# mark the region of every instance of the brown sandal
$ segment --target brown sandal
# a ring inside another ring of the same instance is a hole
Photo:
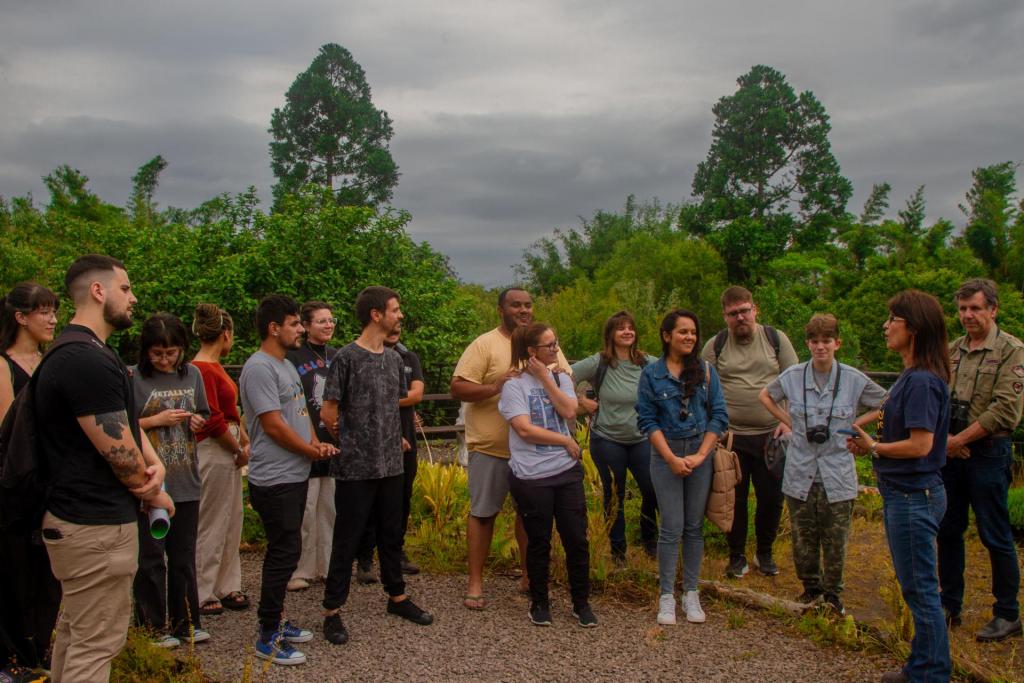
[[[210,616],[223,614],[224,609],[222,603],[217,600],[210,600],[201,604],[199,612],[203,616]]]

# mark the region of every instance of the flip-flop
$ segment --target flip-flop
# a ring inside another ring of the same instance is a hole
[[[235,591],[223,597],[219,600],[225,608],[233,610],[244,610],[250,607],[250,601],[247,596],[243,593]]]
[[[463,605],[466,609],[473,611],[481,611],[487,609],[487,601],[484,595],[474,595],[468,594],[464,596]]]
[[[203,603],[200,607],[200,614],[203,616],[213,616],[222,614],[224,610],[222,603],[217,600],[212,600]]]

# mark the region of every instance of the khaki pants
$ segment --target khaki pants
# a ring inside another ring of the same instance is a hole
[[[310,478],[308,482],[308,490],[301,532],[302,552],[298,565],[292,577],[310,580],[327,576],[333,537],[333,528],[336,516],[334,499],[335,481],[331,476]]]
[[[242,589],[239,550],[242,528],[242,486],[241,473],[234,463],[234,456],[213,439],[209,437],[198,444],[198,465],[202,484],[199,513],[196,565],[198,596],[201,604],[215,600]],[[239,427],[232,423],[228,426],[237,439]]]
[[[51,676],[54,683],[88,683],[109,681],[111,662],[125,644],[130,619],[132,582],[137,567],[138,549],[137,525],[135,521],[118,525],[77,525],[46,512],[42,529],[55,529],[63,537],[56,539],[44,538],[54,575],[62,583],[63,605],[56,627],[56,639],[52,655]]]

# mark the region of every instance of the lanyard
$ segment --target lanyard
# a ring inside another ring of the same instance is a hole
[[[841,364],[836,360],[836,379],[832,391],[833,395],[826,424],[826,428],[830,428],[831,421],[835,402],[840,384],[841,372]],[[807,375],[808,371],[811,366],[811,362],[808,362],[804,371],[803,394],[803,400],[805,411],[805,415],[809,413],[807,401]],[[805,417],[805,429],[811,428],[806,423],[806,415]]]

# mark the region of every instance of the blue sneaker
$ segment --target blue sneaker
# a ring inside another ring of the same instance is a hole
[[[298,665],[306,663],[306,656],[301,652],[295,649],[288,641],[283,639],[280,631],[272,631],[268,632],[261,632],[255,644],[255,657],[270,661],[275,664],[286,665]]]
[[[288,621],[285,621],[281,627],[280,632],[283,639],[291,643],[304,643],[313,639],[313,633],[309,630],[300,628],[293,625]]]

